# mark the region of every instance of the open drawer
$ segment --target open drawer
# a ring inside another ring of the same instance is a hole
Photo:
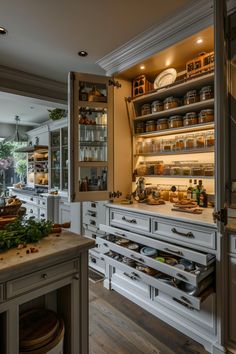
[[[197,296],[190,295],[182,290],[179,289],[174,286],[161,281],[159,279],[142,272],[110,257],[104,254],[105,262],[110,265],[118,268],[124,272],[126,276],[134,280],[141,281],[153,287],[174,298],[189,307],[197,310],[201,310],[201,303],[213,292],[213,288],[211,287],[210,282],[205,284],[206,290],[203,291],[200,296],[196,297]]]
[[[187,248],[179,246],[152,238],[148,236],[143,236],[127,231],[123,230],[113,227],[105,225],[100,225],[100,230],[110,234],[112,234],[118,237],[126,238],[134,242],[151,247],[170,254],[171,255],[178,256],[192,261],[202,265],[207,266],[215,262],[215,256],[211,254],[197,251]]]
[[[101,237],[97,237],[97,243],[107,247],[107,251],[110,250],[144,265],[152,268],[162,273],[164,273],[172,277],[193,285],[195,286],[212,273],[214,272],[214,265],[212,264],[206,267],[204,266],[199,266],[193,271],[188,271],[180,269],[172,265],[167,264],[148,256],[141,254],[137,251],[130,250],[126,247],[118,245],[114,242],[108,241],[105,235]],[[146,245],[146,238],[141,236],[137,236],[143,239],[138,241],[136,237],[136,243],[139,243],[142,247],[142,245]],[[166,244],[166,248],[171,248],[170,244]],[[170,253],[165,250],[165,253],[169,254]],[[158,250],[160,248],[154,247]]]

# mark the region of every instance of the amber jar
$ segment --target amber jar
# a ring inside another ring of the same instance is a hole
[[[205,123],[214,121],[214,110],[212,109],[208,109],[200,111],[198,118],[198,123]]]
[[[176,142],[175,144],[176,150],[184,150],[185,146],[185,138],[182,136],[176,138]]]
[[[185,146],[187,150],[193,150],[195,147],[195,139],[194,135],[188,135],[186,138],[185,142]]]
[[[141,115],[146,115],[151,113],[151,108],[150,104],[144,104],[143,106],[142,104],[141,111]]]
[[[156,130],[157,124],[155,120],[149,120],[147,121],[146,122],[146,132],[151,132]]]
[[[152,102],[151,108],[152,112],[153,113],[154,113],[158,112],[163,111],[164,107],[163,108],[163,104],[162,102],[157,100],[157,101]]]
[[[177,116],[171,116],[168,121],[169,128],[177,128],[183,126],[183,121],[182,116],[175,115]]]
[[[192,90],[190,91],[189,91],[185,94],[184,99],[184,105],[188,105],[194,103],[199,102],[199,95],[198,95],[196,90]]]
[[[213,98],[214,96],[213,90],[211,86],[207,86],[203,87],[200,91],[200,101],[203,101]]]
[[[168,124],[168,118],[162,118],[163,119],[159,119],[157,122],[156,130],[157,128],[157,130],[161,130],[168,129],[169,125]]]
[[[210,133],[206,133],[205,146],[208,147],[213,147],[215,143],[214,133],[212,132],[208,132]]]
[[[180,104],[180,100],[177,98],[175,98],[172,96],[167,98],[164,101],[164,110],[166,110],[178,107]]]
[[[202,133],[197,134],[195,135],[196,141],[196,148],[204,148],[205,146],[205,135]]]
[[[157,161],[154,165],[154,175],[163,175],[164,168],[164,164],[163,161]]]
[[[198,123],[198,117],[196,112],[190,112],[186,113],[186,114],[183,119],[183,125],[185,126],[194,125]]]
[[[140,134],[145,133],[146,129],[146,125],[144,121],[138,121],[140,122],[136,122],[136,134]]]

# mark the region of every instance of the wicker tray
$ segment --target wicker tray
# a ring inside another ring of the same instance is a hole
[[[21,206],[20,202],[19,204],[15,205],[0,206],[0,216],[13,215],[17,215],[18,211]]]

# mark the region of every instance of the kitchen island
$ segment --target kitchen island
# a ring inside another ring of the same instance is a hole
[[[0,325],[1,329],[0,346],[0,350],[1,354],[19,354],[19,316],[24,311],[37,306],[50,309],[58,313],[63,318],[65,325],[64,352],[68,354],[88,354],[88,249],[94,247],[94,241],[73,233],[64,230],[62,233],[52,234],[46,237],[37,243],[28,245],[26,247],[19,250],[15,248],[0,254]]]

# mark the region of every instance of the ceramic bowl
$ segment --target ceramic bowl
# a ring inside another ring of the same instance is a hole
[[[157,250],[153,248],[149,247],[143,247],[142,249],[141,247],[140,253],[143,255],[153,257],[157,256]]]

